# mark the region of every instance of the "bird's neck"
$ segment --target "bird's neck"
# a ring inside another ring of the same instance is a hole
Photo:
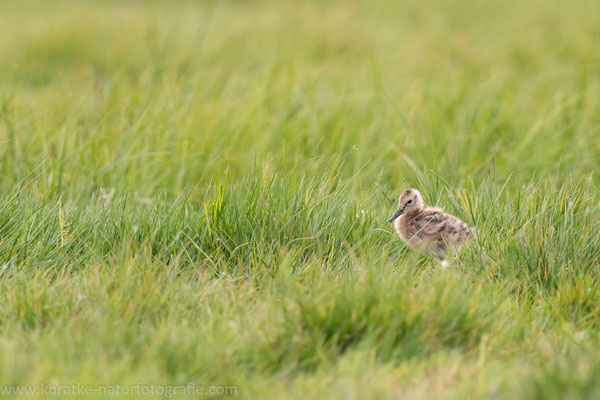
[[[412,210],[404,214],[404,216],[407,218],[405,219],[410,219],[414,218],[420,214],[423,210],[424,209],[415,209],[417,210]]]

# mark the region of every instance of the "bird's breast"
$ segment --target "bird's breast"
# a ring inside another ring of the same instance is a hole
[[[396,220],[395,225],[395,229],[399,237],[405,242],[409,243],[415,240],[416,238],[415,236],[416,232],[412,225],[411,225],[409,220],[404,216],[402,216]]]

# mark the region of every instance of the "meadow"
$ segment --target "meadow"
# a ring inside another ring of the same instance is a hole
[[[42,393],[43,385],[196,385],[205,391],[174,394],[171,398],[410,399],[561,399],[600,398],[600,95],[600,7],[594,0],[335,1],[131,1],[3,0],[0,13],[0,398],[106,398],[102,394]],[[406,187],[419,188],[428,204],[442,207],[477,228],[477,237],[446,268],[406,248],[387,221],[395,210],[398,194]],[[169,398],[164,392],[135,392],[113,398]]]

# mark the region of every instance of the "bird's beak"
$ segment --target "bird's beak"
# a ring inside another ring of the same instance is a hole
[[[404,210],[403,208],[399,208],[391,218],[389,221],[390,223],[394,221],[396,219],[403,214]]]

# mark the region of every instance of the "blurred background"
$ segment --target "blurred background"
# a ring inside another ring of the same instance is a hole
[[[52,191],[77,186],[80,191],[109,187],[146,193],[165,192],[173,196],[189,185],[206,182],[227,168],[234,180],[250,169],[310,168],[311,158],[342,156],[344,173],[360,182],[377,183],[393,189],[418,181],[418,175],[435,173],[452,186],[468,179],[477,184],[490,175],[501,184],[511,175],[510,185],[520,185],[535,178],[588,176],[600,167],[600,53],[596,49],[600,37],[599,4],[591,0],[559,1],[309,1],[2,1],[0,19],[0,182],[4,189],[34,175],[41,191]]]

